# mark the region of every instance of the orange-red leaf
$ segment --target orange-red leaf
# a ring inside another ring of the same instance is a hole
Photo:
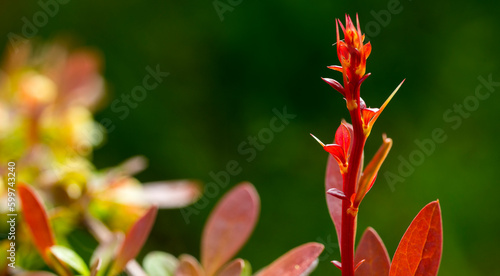
[[[328,160],[326,172],[325,183],[325,191],[327,191],[334,188],[340,191],[344,190],[343,189],[343,178],[338,163],[332,155],[329,155]],[[328,208],[330,215],[335,227],[339,243],[340,245],[341,237],[342,208],[342,200],[332,196],[333,195],[326,194],[326,199]]]
[[[345,98],[345,94],[344,89],[341,84],[337,81],[333,79],[327,78],[321,78],[326,82],[333,88],[343,95]]]
[[[355,264],[357,264],[363,260],[365,260],[359,267],[355,272],[355,276],[370,276],[374,275],[381,276],[388,276],[390,268],[390,259],[386,248],[381,239],[377,233],[373,228],[369,227],[364,233],[357,247],[355,255]]]
[[[334,144],[328,144],[324,146],[325,151],[326,151],[332,155],[337,159],[339,163],[344,164],[348,163],[347,162],[347,156],[346,156],[344,148],[343,149],[340,145]]]
[[[357,208],[366,194],[371,188],[374,182],[380,168],[392,146],[392,139],[388,138],[383,133],[383,143],[373,158],[364,170],[360,178],[358,186],[356,192],[356,196],[353,204],[355,208]]]
[[[48,265],[50,261],[47,255],[47,251],[51,246],[55,245],[54,237],[48,218],[46,211],[41,200],[33,190],[32,188],[24,184],[18,185],[18,193],[22,206],[23,216],[37,249]]]
[[[154,223],[156,216],[158,208],[155,206],[151,206],[145,214],[134,223],[127,233],[123,242],[119,249],[112,267],[111,270],[110,275],[115,275],[123,270],[129,261],[135,258],[140,251],[147,239]]]
[[[214,209],[208,219],[203,232],[201,248],[201,263],[205,270],[207,276],[211,276],[235,255],[241,248],[247,240],[252,232],[257,222],[260,209],[260,200],[257,192],[251,183],[242,183],[234,188],[223,197]]]
[[[321,244],[312,242],[311,243],[307,243],[291,250],[258,273],[257,276],[274,276],[278,275],[295,276],[306,275],[315,267],[316,261],[319,256],[325,247]]]
[[[199,263],[195,258],[190,255],[181,255],[179,258],[179,265],[176,270],[175,275],[176,276],[204,276],[205,274]]]
[[[439,201],[434,201],[425,206],[414,219],[405,233],[398,247],[394,256],[390,271],[390,276],[411,276],[415,275],[424,276],[430,276],[437,275],[442,253],[442,226],[441,213]]]
[[[349,150],[351,142],[351,136],[349,128],[348,129],[349,125],[345,122],[342,122],[340,126],[338,128],[335,135],[335,143],[342,147],[347,155],[348,151],[349,153]]]

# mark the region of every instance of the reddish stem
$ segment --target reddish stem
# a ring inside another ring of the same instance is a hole
[[[353,128],[353,145],[349,160],[348,169],[343,186],[343,192],[349,200],[344,200],[342,204],[342,216],[341,239],[341,251],[342,273],[343,276],[354,276],[354,252],[356,225],[356,214],[350,213],[348,211],[351,206],[351,196],[355,193],[359,178],[359,174],[363,150],[366,139],[363,130],[360,109],[359,86],[351,88],[357,93],[353,93],[357,104],[356,108],[350,111]],[[358,83],[354,79],[352,83]]]

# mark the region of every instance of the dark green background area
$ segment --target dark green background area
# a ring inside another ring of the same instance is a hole
[[[395,142],[374,187],[360,207],[358,236],[368,226],[374,227],[384,240],[391,256],[411,220],[425,204],[439,198],[442,207],[444,231],[444,249],[440,275],[498,275],[499,216],[498,183],[499,146],[497,141],[499,86],[493,87],[487,99],[481,100],[475,96],[476,87],[481,84],[478,77],[500,81],[498,39],[500,22],[498,2],[406,0],[395,1],[256,1],[244,0],[231,11],[225,12],[221,21],[211,1],[88,1],[70,0],[35,33],[38,38],[47,39],[68,35],[76,39],[78,45],[95,47],[101,51],[105,59],[104,73],[109,91],[108,104],[97,115],[97,121],[108,117],[116,127],[108,136],[106,144],[95,152],[93,161],[100,168],[114,165],[131,156],[139,154],[149,157],[150,167],[137,177],[142,181],[188,178],[211,182],[210,172],[223,171],[230,160],[238,161],[243,171],[230,179],[230,183],[187,225],[179,210],[162,210],[143,254],[151,250],[162,250],[173,254],[190,253],[199,258],[199,246],[202,227],[217,199],[232,186],[242,181],[251,181],[260,193],[262,204],[260,220],[253,235],[238,256],[248,259],[256,271],[295,246],[312,240],[328,244],[314,275],[341,275],[329,261],[339,257],[334,228],[326,209],[323,179],[327,155],[308,134],[313,133],[324,141],[331,141],[341,119],[348,116],[343,98],[319,77],[341,78],[340,74],[325,67],[337,63],[334,19],[357,12],[373,46],[366,70],[373,74],[362,86],[362,96],[370,107],[379,107],[401,80],[407,78],[406,82],[379,119],[367,144],[365,157],[370,158],[381,143],[381,133],[387,133]],[[142,83],[146,66],[157,66],[171,74],[122,120],[108,105]],[[238,150],[239,145],[268,126],[275,109],[285,108],[297,116],[262,149],[250,163]],[[43,9],[35,2],[4,1],[0,13],[0,45],[8,44],[8,33],[22,34],[23,16],[33,23],[33,15]],[[415,142],[430,139],[435,128],[443,129],[446,139],[409,171],[399,167],[412,156],[418,161],[419,148]],[[392,191],[385,176],[389,173],[405,175]],[[464,100],[470,111],[458,116],[453,105],[464,105]],[[395,5],[398,12],[386,17],[388,6]]]

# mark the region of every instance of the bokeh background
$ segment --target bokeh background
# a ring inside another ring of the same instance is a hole
[[[198,256],[201,231],[210,210],[226,190],[242,181],[251,181],[260,193],[262,204],[260,220],[252,237],[239,255],[251,262],[256,271],[291,248],[309,241],[325,242],[326,249],[314,275],[341,275],[329,261],[340,258],[333,226],[325,204],[324,175],[327,155],[310,136],[311,132],[324,141],[331,140],[340,120],[348,116],[342,97],[322,81],[320,77],[340,78],[340,74],[325,67],[337,63],[334,19],[359,12],[362,27],[374,47],[366,68],[373,75],[363,84],[362,96],[370,107],[379,107],[403,78],[408,79],[378,121],[367,144],[366,157],[372,156],[381,142],[381,134],[385,132],[394,140],[394,145],[374,187],[361,206],[358,236],[368,226],[374,227],[384,240],[391,256],[404,232],[417,212],[427,203],[438,198],[442,207],[444,231],[444,251],[439,275],[500,275],[498,263],[500,192],[498,177],[498,106],[500,85],[492,86],[487,99],[479,99],[475,94],[480,77],[500,82],[498,41],[500,31],[499,2],[405,0],[347,1],[275,1],[221,0],[216,2],[219,12],[212,1],[85,1],[69,0],[59,4],[59,10],[34,32],[36,39],[47,40],[64,37],[76,45],[97,48],[105,60],[104,75],[107,81],[108,99],[96,116],[97,121],[109,118],[116,127],[107,137],[106,143],[95,151],[92,161],[100,168],[112,166],[131,156],[144,154],[149,160],[149,168],[137,177],[142,181],[188,178],[211,182],[210,172],[223,171],[230,160],[238,161],[243,169],[213,200],[187,223],[179,210],[162,210],[143,254],[151,250],[161,250],[175,254],[188,253]],[[4,1],[0,13],[0,43],[2,50],[10,43],[8,33],[23,35],[24,18],[31,22],[35,13],[44,9],[37,1]],[[171,74],[123,119],[109,105],[139,85],[147,72],[144,68],[157,66]],[[284,110],[297,116],[248,163],[238,149],[239,145],[269,126],[274,109]],[[435,144],[435,150],[413,166],[411,173],[401,173],[399,166],[420,150],[414,140],[430,139],[435,128],[445,131],[446,141]],[[387,172],[402,176],[392,189],[386,176]],[[453,105],[465,105],[461,114]]]

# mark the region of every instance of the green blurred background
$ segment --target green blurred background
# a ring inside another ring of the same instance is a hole
[[[262,212],[256,230],[239,255],[251,262],[256,271],[291,248],[311,240],[328,244],[314,275],[341,275],[329,261],[339,257],[334,228],[327,211],[324,192],[324,174],[327,155],[310,136],[311,132],[324,141],[331,140],[340,120],[348,115],[341,96],[322,81],[320,77],[340,78],[340,74],[327,69],[327,65],[338,64],[335,48],[335,18],[343,18],[344,13],[359,14],[363,31],[367,33],[373,46],[366,70],[373,74],[362,86],[362,96],[370,107],[379,107],[403,78],[408,79],[378,121],[367,144],[366,156],[371,157],[381,142],[383,131],[394,140],[394,145],[374,187],[361,206],[358,236],[368,226],[374,227],[384,240],[391,257],[401,237],[413,218],[426,203],[439,198],[442,207],[444,231],[444,251],[439,275],[500,275],[498,264],[500,188],[497,178],[500,146],[495,138],[498,128],[498,86],[493,86],[488,98],[483,100],[474,95],[480,76],[500,81],[498,39],[500,22],[498,2],[406,0],[352,1],[274,1],[222,0],[218,2],[229,7],[220,17],[212,1],[87,1],[67,0],[36,32],[36,38],[49,39],[64,36],[73,38],[77,45],[95,47],[101,51],[106,63],[104,71],[109,93],[107,104],[97,113],[97,120],[110,119],[116,127],[108,136],[105,145],[95,151],[93,161],[100,168],[114,165],[133,155],[146,155],[150,162],[149,168],[137,177],[142,181],[187,178],[211,182],[209,173],[223,171],[230,160],[237,160],[243,169],[216,198],[238,182],[251,181],[262,196]],[[179,210],[161,210],[145,251],[162,250],[174,254],[189,253],[198,257],[201,231],[215,199],[187,224]],[[35,1],[3,1],[0,13],[0,29],[2,50],[9,42],[8,33],[23,34],[24,17],[32,23],[34,14],[44,9]],[[130,92],[147,74],[145,66],[158,66],[171,74],[123,119],[109,105]],[[283,110],[297,116],[262,149],[250,163],[238,150],[238,146],[270,124],[274,109]],[[407,174],[391,189],[384,174],[398,174],[402,162],[420,150],[415,141],[429,139],[435,128],[442,128],[447,140],[440,144]],[[452,109],[463,102],[470,109],[459,115]]]

